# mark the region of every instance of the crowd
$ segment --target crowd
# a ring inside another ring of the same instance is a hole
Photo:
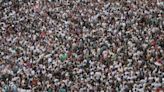
[[[151,92],[164,87],[164,10],[164,2],[161,0],[0,0],[0,91],[5,92],[23,92],[23,90],[31,92],[31,91],[36,92]]]

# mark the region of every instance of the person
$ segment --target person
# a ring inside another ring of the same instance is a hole
[[[15,83],[11,82],[10,86],[9,84],[10,90],[10,91],[14,92],[18,92],[18,89]]]

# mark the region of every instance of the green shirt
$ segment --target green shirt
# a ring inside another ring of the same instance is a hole
[[[60,55],[60,59],[62,62],[68,58],[68,57],[67,53]]]
[[[58,90],[60,91],[58,92],[66,92],[66,89],[62,88]]]
[[[48,92],[53,92],[52,88],[48,88]]]

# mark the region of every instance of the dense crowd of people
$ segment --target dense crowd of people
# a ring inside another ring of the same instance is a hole
[[[31,91],[36,92],[151,92],[164,87],[164,19],[163,21],[164,13],[164,3],[160,0],[0,0],[0,91],[5,92],[23,92],[23,90],[31,92]]]

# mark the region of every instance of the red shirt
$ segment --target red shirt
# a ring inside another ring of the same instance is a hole
[[[46,32],[41,32],[40,35],[43,39],[46,35]]]

